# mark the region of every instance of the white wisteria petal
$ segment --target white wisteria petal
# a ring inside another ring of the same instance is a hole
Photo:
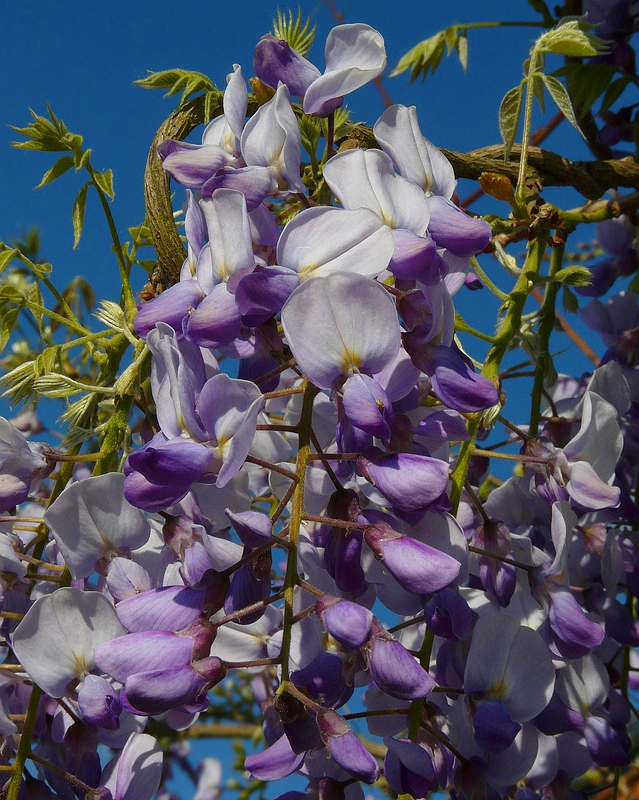
[[[299,125],[292,109],[289,90],[284,84],[280,83],[273,98],[259,108],[257,112],[249,119],[244,128],[241,139],[241,148],[243,157],[247,165],[268,167],[276,180],[280,190],[301,193],[306,193],[306,188],[299,175],[299,170],[301,159],[301,135]]]
[[[311,381],[321,388],[329,389],[341,377],[348,377],[359,370],[372,374],[383,370],[396,356],[400,346],[400,330],[394,303],[384,288],[373,280],[357,274],[345,273],[334,273],[328,276],[313,279],[303,283],[294,291],[282,310],[282,324],[289,344],[298,364]]]
[[[555,671],[547,648],[540,635],[526,626],[522,626],[516,618],[505,612],[481,617],[475,626],[464,677],[464,687],[467,694],[475,693],[487,700],[502,700],[511,719],[517,722],[526,722],[541,712],[549,702],[553,692],[555,680]]]
[[[109,473],[80,481],[66,488],[47,510],[43,518],[50,529],[73,578],[77,580],[89,577],[94,570],[98,560],[117,556],[123,548],[134,550],[143,546],[150,536],[150,524],[142,511],[128,503],[123,494],[125,476],[120,473]]]
[[[339,271],[355,272],[370,277],[375,277],[385,270],[393,254],[394,242],[390,229],[382,223],[376,214],[366,209],[348,210],[326,207],[316,207],[303,211],[291,220],[284,229],[279,240],[277,250],[277,264],[291,269],[298,273],[301,281]]]
[[[417,185],[426,193],[440,195],[450,200],[457,183],[452,165],[439,149],[422,135],[419,125],[415,106],[406,107],[398,103],[386,109],[373,128],[374,135],[384,151],[391,157],[396,168],[401,175]]]
[[[617,420],[617,411],[614,406],[594,392],[587,392],[584,397],[580,430],[563,450],[570,461],[584,461],[589,463],[600,478],[605,482],[611,482],[623,447],[623,436]]]
[[[118,619],[114,608],[104,596],[97,592],[85,592],[69,587],[63,587],[51,594],[41,598],[34,603],[13,633],[12,646],[20,662],[36,684],[52,697],[62,697],[69,682],[86,674],[94,667],[94,647],[117,637],[125,635],[126,631]]]
[[[366,24],[357,23],[340,25],[332,29],[327,38],[325,48],[326,71],[309,85],[304,97],[304,112],[308,114],[316,113],[329,100],[343,96],[356,90],[381,74],[386,66],[387,60],[383,36]]]
[[[212,272],[211,279],[212,285],[228,281],[231,276],[240,271],[252,269],[255,263],[252,247],[251,232],[245,200],[242,193],[232,189],[220,188],[215,191],[211,197],[200,201],[200,206],[205,217],[209,240],[209,248]],[[203,281],[203,289],[209,292],[211,288]]]
[[[427,198],[423,191],[416,185],[394,172],[391,157],[379,150],[366,150],[359,148],[338,153],[324,165],[323,173],[325,180],[343,207],[350,210],[365,208],[372,210],[387,225],[392,229],[406,229],[420,236],[426,232],[430,216]]]
[[[155,737],[144,733],[132,733],[122,751],[118,754],[106,765],[101,777],[101,784],[111,791],[114,800],[150,800],[157,791],[161,782],[163,762],[163,752]]]

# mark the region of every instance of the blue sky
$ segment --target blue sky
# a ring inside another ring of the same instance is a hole
[[[221,88],[234,63],[240,63],[250,76],[253,48],[260,37],[269,31],[277,2],[248,0],[169,3],[165,0],[76,0],[25,0],[3,5],[3,41],[0,54],[0,234],[2,241],[35,224],[43,233],[43,256],[54,265],[53,281],[61,288],[77,273],[89,279],[99,297],[117,298],[117,267],[96,198],[88,198],[84,236],[78,249],[72,252],[71,205],[83,178],[71,172],[45,189],[33,190],[57,156],[10,149],[9,142],[17,137],[6,125],[24,126],[30,121],[29,108],[43,115],[47,102],[70,130],[83,135],[97,169],[113,168],[116,196],[112,209],[123,240],[127,228],[143,220],[142,178],[148,148],[159,125],[174,108],[174,98],[163,99],[161,92],[144,90],[132,84],[150,71],[180,67],[204,72]],[[405,75],[384,82],[394,101],[417,106],[423,134],[440,146],[463,151],[499,142],[497,112],[502,95],[520,80],[525,59],[536,31],[532,28],[470,31],[468,72],[464,74],[455,56],[445,61],[435,76],[409,87]],[[379,30],[386,39],[390,68],[413,45],[451,24],[493,19],[536,20],[526,0],[485,0],[479,3],[468,0],[351,0],[341,8],[347,22],[366,22]],[[309,57],[323,70],[323,42],[334,21],[324,0],[300,0],[299,7],[317,21],[316,43]],[[496,306],[485,291],[464,296],[459,307],[488,332],[494,323]],[[380,96],[371,85],[347,99],[354,117],[373,123],[384,109]],[[544,145],[574,158],[590,158],[577,133],[566,122]],[[567,207],[578,204],[578,196],[554,191],[548,198]],[[489,258],[483,265],[506,288],[510,281]],[[142,289],[145,279],[141,270],[134,279],[134,290]],[[571,363],[577,372],[589,366],[582,358]],[[462,198],[474,188],[473,184],[459,186]],[[597,347],[597,337],[587,335]]]

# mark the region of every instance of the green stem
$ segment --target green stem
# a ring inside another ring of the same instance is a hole
[[[507,301],[509,299],[509,295],[501,290],[494,284],[481,267],[476,257],[472,256],[471,261],[472,269],[489,290],[499,299],[503,302]]]
[[[85,166],[100,200],[111,236],[115,253],[118,263],[122,284],[122,296],[127,314],[135,312],[136,306],[130,283],[129,271],[123,255],[121,244],[113,216],[110,209],[107,197],[95,179],[95,172],[89,161]]]
[[[477,28],[504,27],[534,27],[536,28],[543,27],[540,22],[530,21],[488,21],[484,22],[479,22],[464,24],[455,24],[454,27],[458,30],[465,30]]]
[[[526,195],[526,173],[531,132],[533,100],[534,93],[533,90],[538,56],[536,47],[533,47],[530,53],[528,69],[526,79],[526,97],[524,109],[524,117],[522,138],[517,185],[515,195],[517,203],[522,207],[525,207]]]
[[[423,698],[412,702],[410,707],[409,718],[409,739],[416,741],[423,714],[424,702]],[[430,661],[434,637],[433,631],[427,626],[419,653],[419,661],[424,670],[428,672],[430,665]]]
[[[491,343],[491,344],[495,342],[495,337],[477,330],[468,324],[458,312],[455,312],[455,327],[456,331],[466,333],[487,342]]]
[[[17,800],[22,779],[22,775],[26,761],[30,754],[32,737],[39,704],[42,695],[42,691],[37,685],[33,685],[22,733],[16,754],[13,765],[14,771],[9,786],[7,794],[7,800]]]
[[[541,414],[541,404],[544,387],[544,382],[552,363],[549,347],[550,339],[555,322],[555,307],[559,284],[552,280],[547,284],[544,298],[540,312],[539,337],[540,349],[536,367],[532,395],[531,412],[529,428],[529,436],[537,435]],[[565,247],[561,246],[553,250],[549,272],[550,279],[561,269]]]
[[[76,322],[60,315],[36,303],[28,301],[23,302],[26,307],[33,311],[46,316],[64,325],[74,332],[78,333],[82,336],[87,335],[90,331]]]
[[[534,287],[536,277],[539,273],[548,238],[548,232],[540,231],[534,241],[530,243],[526,261],[506,304],[506,312],[482,370],[482,375],[498,383],[501,362],[507,351],[510,344],[519,333],[523,311],[527,299]],[[468,426],[470,440],[462,444],[455,467],[451,475],[452,487],[450,496],[454,515],[460,501],[471,457],[474,451],[474,443],[482,416],[477,414],[471,420]]]
[[[292,498],[292,505],[289,523],[289,548],[283,589],[284,599],[284,614],[282,644],[280,655],[282,670],[282,682],[289,680],[289,659],[292,631],[292,621],[294,614],[294,592],[299,580],[297,568],[299,533],[304,513],[304,495],[306,471],[309,460],[311,445],[312,415],[314,398],[319,390],[305,378],[303,383],[304,391],[299,427],[298,451],[296,461],[296,472],[297,480]]]

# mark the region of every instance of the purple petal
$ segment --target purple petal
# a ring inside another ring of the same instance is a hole
[[[450,347],[430,344],[417,354],[407,347],[414,364],[429,374],[434,390],[441,401],[449,407],[462,413],[471,413],[487,409],[496,404],[499,398],[495,385],[488,379],[475,373],[462,357]]]
[[[225,283],[220,283],[213,287],[212,291],[185,320],[184,327],[185,336],[191,341],[203,347],[216,348],[227,345],[239,336],[241,329],[241,316],[233,295],[228,291]]]
[[[201,482],[214,467],[214,459],[212,451],[200,444],[182,439],[177,439],[156,447],[149,445],[138,451],[131,454],[128,459],[128,467],[143,475],[146,479],[163,485],[180,487],[187,486],[194,482]]]
[[[219,188],[226,188],[239,191],[243,194],[246,201],[247,211],[251,211],[260,206],[267,196],[277,191],[277,185],[270,170],[264,167],[250,166],[238,169],[230,168],[222,169],[202,186],[202,198],[208,198]]]
[[[286,84],[291,94],[303,97],[308,87],[320,74],[318,69],[283,40],[279,40],[269,33],[261,38],[256,47],[254,57],[254,72],[261,82],[275,90],[280,82]]]
[[[503,703],[497,700],[481,702],[474,716],[474,738],[477,745],[482,749],[491,752],[501,752],[510,746],[521,729],[521,725],[511,720]]]
[[[453,254],[460,257],[469,257],[482,252],[492,239],[492,233],[490,225],[486,222],[469,216],[451,202],[443,197],[437,195],[433,195],[428,198],[430,214],[428,231],[439,247],[448,249]]]
[[[424,698],[433,689],[435,682],[414,657],[398,642],[390,638],[381,638],[374,635],[365,647],[370,672],[373,679],[380,689],[391,696],[401,700],[412,700]]]
[[[349,649],[354,649],[362,646],[369,637],[373,616],[371,611],[353,602],[330,597],[328,594],[316,602],[316,612],[331,636],[340,644]]]
[[[254,511],[250,511],[235,513],[230,509],[226,509],[225,513],[242,542],[247,547],[259,547],[264,544],[272,538],[272,523],[269,517],[265,514]]]
[[[198,145],[172,140],[166,140],[158,146],[158,151],[163,160],[162,166],[177,182],[190,189],[200,189],[203,183],[231,160],[230,154],[221,147],[214,145]]]
[[[377,488],[392,505],[404,511],[415,511],[423,509],[436,503],[445,492],[448,480],[448,464],[438,459],[409,453],[393,453],[372,461],[363,456],[358,461],[358,466],[364,477]]]
[[[340,736],[334,736],[329,738],[328,746],[331,758],[357,780],[367,784],[373,784],[379,776],[379,769],[376,761],[352,731]]]
[[[299,284],[299,277],[295,272],[285,267],[265,267],[257,266],[253,272],[242,277],[236,289],[235,298],[238,308],[247,325],[254,326],[262,323],[281,310],[288,298]]]
[[[135,330],[141,338],[145,338],[158,322],[163,322],[169,325],[176,331],[182,331],[182,320],[192,309],[196,308],[205,296],[197,281],[193,280],[183,280],[172,286],[153,299],[143,304],[139,309],[134,322]]]
[[[352,424],[364,431],[382,440],[387,440],[390,436],[390,427],[393,417],[393,410],[390,402],[385,392],[375,379],[361,373],[357,373],[348,378],[343,388],[343,398],[344,410]]]
[[[122,636],[99,645],[95,649],[95,661],[98,668],[123,684],[133,674],[157,669],[170,665],[174,667],[189,664],[193,649],[193,639],[162,631],[148,631]]]
[[[248,756],[243,765],[253,779],[265,781],[278,780],[291,774],[300,767],[305,757],[305,753],[298,754],[294,753],[286,736],[282,736],[272,745],[262,752]]]
[[[448,265],[437,252],[437,247],[433,239],[429,236],[420,236],[406,229],[393,229],[394,252],[387,269],[398,278],[404,280],[418,280],[425,284],[430,285],[436,284],[444,278],[449,269]]]
[[[396,533],[387,523],[379,522],[366,530],[365,539],[375,556],[407,591],[422,594],[429,594],[439,591],[452,582],[459,573],[462,564],[451,556],[413,538]]]
[[[176,707],[196,702],[198,698],[207,685],[207,680],[195,671],[192,667],[187,665],[182,667],[161,669],[139,673],[130,676],[126,682],[126,699],[132,707],[145,714],[153,715],[162,713]]]
[[[106,679],[93,675],[87,675],[80,685],[78,692],[78,705],[85,721],[89,723],[108,730],[117,730],[119,726],[119,716],[122,709],[117,693]]]
[[[566,590],[553,591],[550,597],[549,621],[556,634],[566,643],[580,645],[589,649],[598,646],[603,641],[604,631],[602,627],[589,619],[570,591]]]
[[[204,605],[205,590],[179,586],[167,586],[136,594],[118,603],[116,609],[117,616],[128,631],[136,632],[152,630],[169,631],[180,631],[201,614]]]
[[[584,733],[589,752],[596,764],[605,767],[619,767],[627,765],[630,760],[630,741],[624,729],[619,730],[612,727],[608,721],[598,716],[591,716],[586,723]]]

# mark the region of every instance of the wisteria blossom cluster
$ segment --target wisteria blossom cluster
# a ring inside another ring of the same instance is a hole
[[[541,271],[548,230],[532,231],[527,256],[496,333],[482,335],[490,348],[483,366],[464,352],[453,297],[489,284],[475,257],[496,250],[490,223],[459,208],[453,165],[420,129],[415,108],[392,104],[372,126],[373,141],[333,140],[344,97],[380,75],[387,63],[382,35],[365,24],[345,24],[328,33],[324,73],[282,39],[266,35],[256,47],[252,99],[241,67],[233,64],[219,114],[206,124],[201,145],[167,138],[157,148],[167,175],[186,190],[183,230],[187,252],[178,281],[140,305],[127,333],[136,355],[113,388],[144,412],[132,441],[108,470],[106,454],[63,453],[33,441],[27,420],[0,420],[0,579],[6,658],[0,669],[0,768],[32,759],[18,797],[102,800],[150,800],[161,786],[166,736],[179,760],[180,735],[207,718],[215,690],[232,678],[249,690],[263,720],[263,742],[243,762],[248,777],[262,782],[303,775],[306,791],[286,791],[281,798],[364,798],[364,788],[382,780],[393,793],[422,798],[442,788],[458,799],[568,797],[572,781],[594,768],[619,769],[631,762],[630,724],[639,633],[639,541],[636,490],[639,473],[639,304],[632,290],[584,305],[581,318],[602,337],[607,353],[590,375],[552,378],[540,355],[535,365],[536,417],[508,404],[500,361],[523,327],[522,307]],[[620,214],[600,223],[596,236],[609,256],[576,291],[597,299],[637,267],[632,219]],[[220,790],[219,763],[209,758],[202,768],[195,800],[216,800]],[[487,482],[490,459],[515,442],[515,475]],[[480,440],[505,423],[508,441],[482,449]],[[546,293],[560,269],[564,244],[555,242]],[[308,164],[303,162],[312,130],[319,132]],[[117,752],[106,764],[101,745]]]

